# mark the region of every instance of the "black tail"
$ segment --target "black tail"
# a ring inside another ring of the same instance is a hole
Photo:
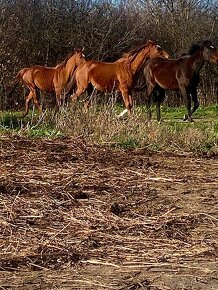
[[[145,90],[147,86],[146,84],[146,80],[144,75],[144,71],[145,70],[141,69],[135,74],[133,82],[133,90],[136,92],[141,92]]]
[[[133,90],[136,92],[140,92],[145,91],[147,86],[146,87],[146,82],[145,82],[138,84],[138,83],[137,81],[137,85],[133,87]]]

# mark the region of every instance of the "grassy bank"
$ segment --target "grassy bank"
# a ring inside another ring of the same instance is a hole
[[[106,144],[113,147],[128,148],[144,147],[151,150],[189,151],[198,153],[209,152],[218,153],[218,106],[202,107],[194,114],[195,122],[191,123],[181,121],[186,109],[184,108],[172,108],[162,107],[162,123],[157,123],[155,113],[153,110],[153,119],[151,123],[147,125],[146,116],[146,112],[144,107],[136,107],[131,118],[126,117],[122,119],[117,118],[118,113],[123,109],[117,106],[107,105],[99,107],[93,106],[88,112],[84,112],[83,106],[77,105],[77,106],[64,109],[55,117],[53,111],[47,111],[42,117],[33,111],[26,118],[21,118],[22,113],[18,112],[14,113],[10,112],[1,112],[0,117],[0,135],[13,134],[30,137],[39,137],[54,138],[68,135],[77,137],[79,136],[84,137],[87,141],[102,144]]]

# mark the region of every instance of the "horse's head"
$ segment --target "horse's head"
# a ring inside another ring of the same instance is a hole
[[[75,62],[76,66],[78,66],[85,62],[86,62],[84,53],[83,52],[84,48],[80,49],[75,49]]]
[[[162,47],[153,41],[148,41],[148,45],[150,46],[150,58],[154,58],[159,57],[169,58],[169,54],[164,50],[163,51]]]
[[[207,40],[205,41],[204,41],[202,45],[203,49],[203,57],[205,61],[213,62],[214,63],[218,64],[218,53],[215,47],[212,43],[211,41]]]

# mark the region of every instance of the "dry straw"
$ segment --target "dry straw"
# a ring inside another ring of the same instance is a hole
[[[65,138],[53,140],[32,140],[19,137],[3,137],[0,142],[0,208],[0,256],[0,287],[4,289],[12,286],[18,289],[35,289],[39,287],[43,289],[180,289],[172,287],[179,283],[195,283],[199,279],[208,285],[213,285],[217,274],[215,269],[217,236],[216,196],[215,196],[217,169],[215,160],[196,158],[190,154],[152,153],[144,149],[130,150],[114,150],[104,146],[91,145],[82,138]]]

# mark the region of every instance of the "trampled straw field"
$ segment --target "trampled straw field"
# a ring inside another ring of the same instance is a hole
[[[0,238],[0,289],[7,289],[123,289],[149,289],[153,290],[174,289],[218,289],[217,258],[217,191],[218,162],[215,155],[206,156],[182,152],[150,151],[145,148],[125,149],[113,149],[107,146],[91,144],[82,137],[64,137],[56,139],[32,139],[21,136],[2,136],[0,142],[0,205],[1,209],[0,216],[1,229]]]

